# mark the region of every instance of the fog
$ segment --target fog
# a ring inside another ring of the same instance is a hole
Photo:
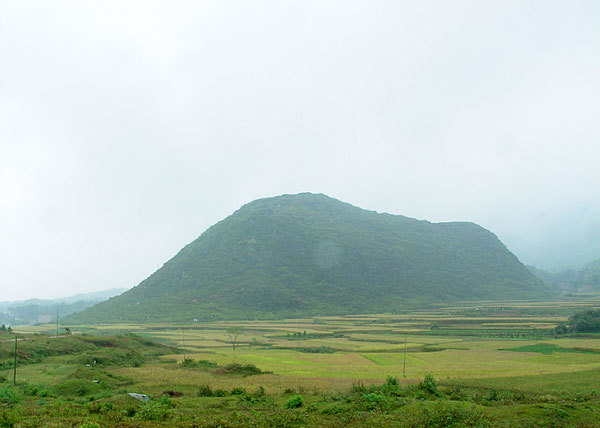
[[[76,2],[0,2],[0,300],[53,297],[137,284],[213,224],[255,198],[308,191],[325,194],[367,209],[436,221],[473,221],[493,231],[523,262],[554,271],[600,258],[600,78],[600,3],[593,1],[412,2],[378,1]]]

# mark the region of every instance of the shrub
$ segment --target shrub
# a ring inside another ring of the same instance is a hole
[[[384,395],[376,393],[368,393],[370,394],[365,394],[361,397],[364,402],[366,410],[371,411],[380,408],[388,407],[388,402],[390,399]]]
[[[326,406],[321,409],[321,413],[327,415],[336,415],[340,413],[347,412],[348,408],[343,406],[339,404],[332,404],[327,406]]]
[[[214,393],[212,389],[208,384],[204,384],[199,387],[197,394],[198,397],[210,397],[214,396]]]
[[[189,358],[185,358],[182,362],[182,365],[185,367],[192,367],[196,365],[195,361],[193,359]]]
[[[398,384],[398,379],[395,377],[391,376],[387,376],[386,379],[386,385],[389,386],[397,386]]]
[[[93,414],[106,413],[107,413],[114,409],[114,405],[112,403],[108,402],[103,402],[101,403],[89,403],[87,406],[88,412]]]
[[[263,371],[254,365],[252,364],[243,365],[235,363],[233,363],[220,368],[216,370],[216,374],[237,375],[245,376],[258,375],[260,374],[271,373]]]
[[[24,384],[20,386],[25,395],[31,396],[46,397],[50,395],[50,394],[47,388],[42,384],[36,385]]]
[[[129,417],[134,417],[137,411],[135,407],[133,406],[129,406],[124,410],[124,414]]]
[[[96,422],[85,422],[79,427],[82,428],[101,428],[101,426]]]
[[[555,334],[560,335],[569,333],[569,330],[567,326],[563,324],[556,326],[555,329],[554,328]]]
[[[172,413],[171,409],[173,406],[170,399],[164,396],[157,400],[153,400],[148,402],[136,413],[135,417],[139,419],[145,420],[164,421],[170,419]]]
[[[327,354],[331,354],[337,352],[337,350],[333,348],[326,346],[321,346],[319,347],[312,347],[296,348],[297,351],[306,353]]]
[[[422,390],[434,395],[438,395],[437,383],[435,379],[432,375],[428,374],[427,374],[424,379],[425,380],[420,383],[419,384],[419,388]]]
[[[5,428],[11,428],[16,424],[18,419],[17,414],[15,410],[9,411],[11,410],[0,410],[0,427]]]
[[[492,389],[489,394],[487,398],[487,401],[491,402],[495,402],[500,400],[500,398],[498,392],[494,389]]]
[[[430,409],[424,409],[413,422],[412,427],[445,428],[485,428],[490,427],[490,422],[484,414],[472,408],[468,408],[460,405],[439,404]]]
[[[20,400],[18,396],[14,390],[11,386],[6,386],[8,387],[0,388],[0,403],[11,404],[17,404]]]
[[[302,396],[298,395],[295,395],[288,400],[285,407],[288,409],[300,408],[304,404]]]
[[[231,395],[239,395],[246,394],[246,390],[244,388],[240,387],[234,387],[230,392]]]
[[[217,368],[218,364],[208,360],[200,360],[196,361],[190,358],[186,358],[182,363],[182,366],[189,368],[205,367],[206,368]]]

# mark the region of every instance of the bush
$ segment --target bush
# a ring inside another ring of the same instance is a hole
[[[96,422],[86,422],[79,427],[81,428],[101,428],[101,426]]]
[[[208,360],[200,360],[196,361],[190,358],[186,358],[182,363],[182,366],[188,368],[217,368],[218,364]]]
[[[182,365],[185,367],[193,367],[197,364],[196,363],[193,359],[189,358],[185,358],[182,362]]]
[[[173,406],[170,399],[164,396],[157,400],[149,401],[136,413],[135,417],[139,419],[145,420],[164,421],[170,419],[172,415],[171,409]]]
[[[47,388],[42,384],[36,385],[24,384],[20,386],[26,396],[31,396],[46,397],[50,395],[50,394]]]
[[[416,428],[426,427],[431,428],[485,428],[490,427],[490,423],[484,414],[472,408],[468,408],[458,405],[439,404],[430,409],[424,409],[420,415],[413,422],[412,426]]]
[[[10,411],[8,410],[0,410],[0,427],[5,428],[12,428],[16,423],[18,419],[17,414],[15,410]]]
[[[424,379],[425,380],[420,383],[419,384],[419,388],[422,390],[434,395],[438,395],[437,383],[435,379],[432,375],[428,374],[427,374]]]
[[[384,409],[390,407],[390,398],[384,395],[376,393],[370,393],[364,395],[361,397],[364,402],[366,410],[371,411],[377,409]]]
[[[20,400],[18,396],[14,390],[11,386],[6,386],[8,387],[0,388],[0,403],[11,404],[15,404],[19,403]]]
[[[220,368],[216,370],[216,374],[236,375],[247,376],[263,374],[271,372],[263,371],[254,365],[252,364],[243,365],[235,363],[233,363]]]
[[[215,396],[215,395],[212,389],[208,384],[204,384],[199,387],[197,394],[198,397],[211,397]]]
[[[257,397],[261,397],[265,396],[266,392],[265,393],[265,388],[263,386],[259,386],[257,390],[255,391],[254,395]]]
[[[129,417],[134,417],[137,411],[137,409],[133,406],[129,406],[124,410],[124,414]]]
[[[113,404],[109,402],[105,402],[99,403],[95,402],[97,403],[89,403],[87,406],[88,412],[94,414],[107,413],[114,409],[114,405]]]
[[[224,397],[228,395],[228,392],[226,390],[222,389],[217,389],[215,390],[214,391],[214,396],[217,397]]]
[[[298,395],[295,395],[288,400],[285,407],[288,409],[300,408],[304,404],[302,396]]]
[[[331,354],[337,352],[337,350],[333,348],[326,346],[321,346],[319,347],[312,347],[296,348],[297,351],[306,353],[325,354]]]
[[[246,390],[244,388],[240,387],[234,387],[230,392],[231,395],[241,395],[246,394]]]
[[[321,409],[321,413],[327,415],[335,415],[349,411],[348,407],[343,406],[339,404],[332,404],[326,406]]]
[[[554,328],[555,334],[560,335],[569,333],[569,330],[567,326],[563,324],[556,326],[555,329]]]

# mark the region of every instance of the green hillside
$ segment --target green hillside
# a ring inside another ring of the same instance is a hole
[[[464,299],[529,299],[552,295],[553,291],[530,273],[493,233],[475,224],[462,222],[432,223],[401,216],[367,211],[320,194],[307,193],[262,199],[247,204],[227,218],[211,227],[137,287],[71,317],[72,321],[92,322],[109,321],[170,321],[199,319],[296,317],[306,315],[393,311],[417,304]]]

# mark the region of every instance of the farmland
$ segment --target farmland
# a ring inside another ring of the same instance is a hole
[[[594,426],[599,423],[600,337],[594,334],[556,335],[553,329],[577,311],[597,307],[600,302],[596,296],[582,296],[551,302],[484,302],[434,306],[404,313],[317,317],[300,319],[144,324],[68,325],[73,335],[56,334],[56,325],[25,326],[17,328],[21,349],[16,387],[10,386],[13,374],[11,359],[14,335],[0,335],[0,402],[5,426],[33,426],[43,419],[48,426],[78,427],[85,423],[97,423],[101,426],[369,426],[376,423],[385,426]],[[127,395],[131,391],[152,397],[145,405]]]

